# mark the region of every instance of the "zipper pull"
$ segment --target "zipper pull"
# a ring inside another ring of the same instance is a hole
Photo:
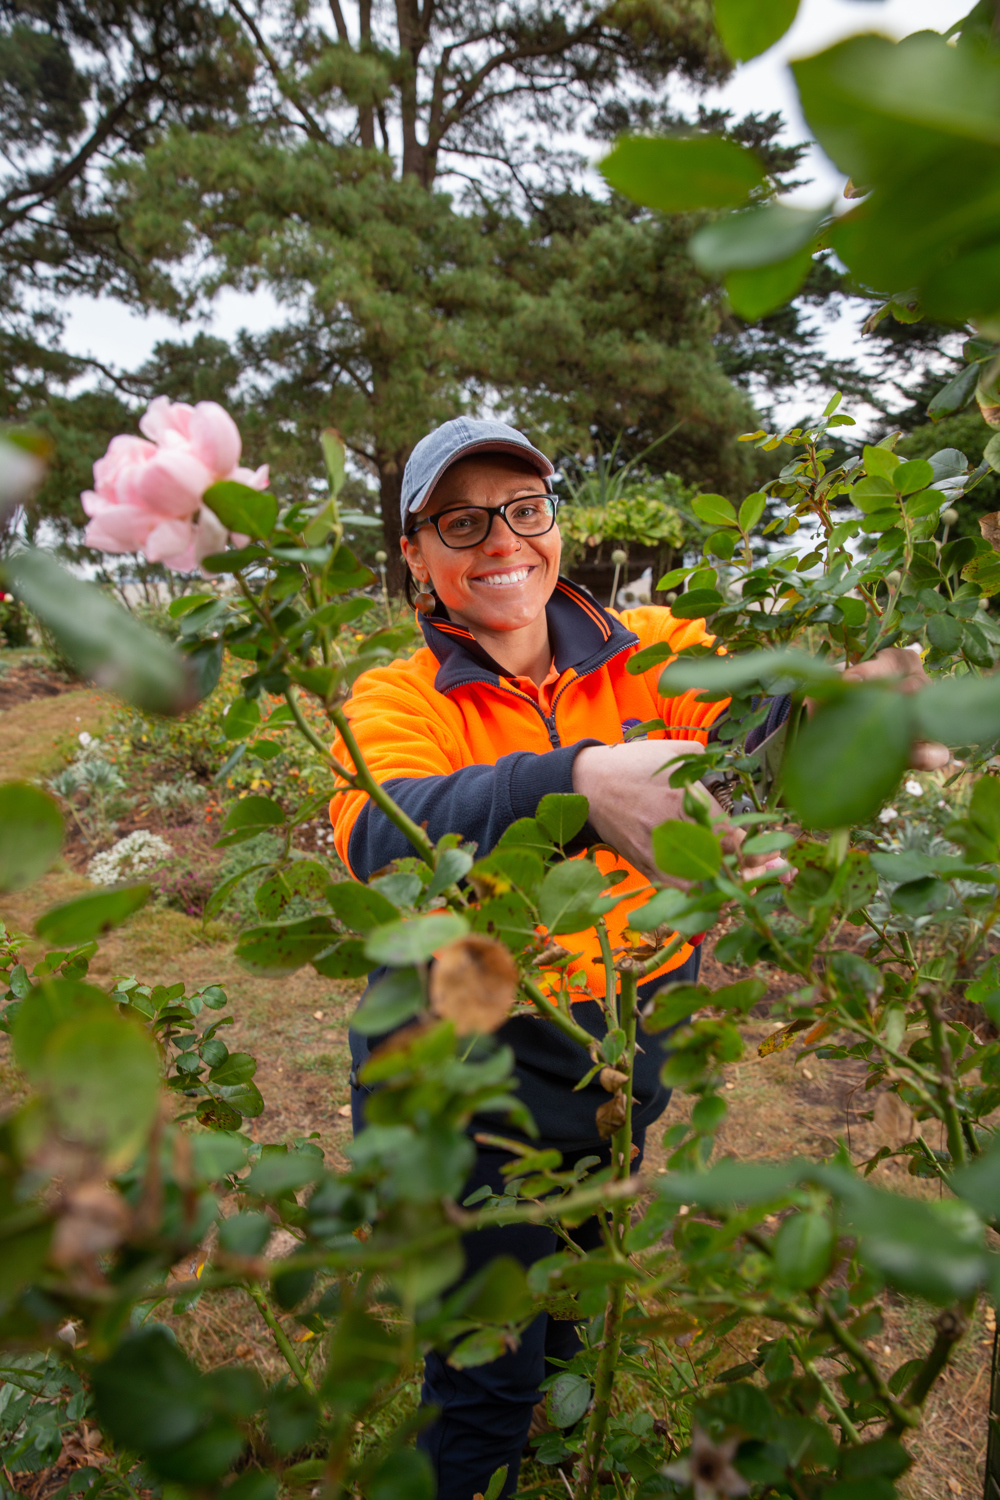
[[[550,716],[543,716],[548,733],[551,745],[555,748],[561,748],[561,742],[556,724],[554,711]]]

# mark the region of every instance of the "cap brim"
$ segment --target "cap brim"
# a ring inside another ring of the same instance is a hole
[[[460,459],[476,452],[508,452],[533,465],[542,477],[549,478],[555,473],[554,465],[538,450],[499,439],[480,439],[466,443],[446,459],[407,508],[407,516],[417,513],[427,501],[446,470]]]

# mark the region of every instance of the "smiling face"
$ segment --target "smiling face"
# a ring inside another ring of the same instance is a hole
[[[424,526],[411,536],[401,539],[404,556],[416,580],[426,583],[428,579],[452,619],[473,631],[500,632],[522,630],[541,618],[558,579],[561,541],[557,525],[541,536],[527,537],[517,536],[500,517],[496,517],[484,542],[461,551],[445,546],[433,526]],[[420,521],[459,505],[496,506],[523,496],[545,493],[545,483],[534,468],[511,455],[473,455],[456,461],[447,469],[416,518]]]

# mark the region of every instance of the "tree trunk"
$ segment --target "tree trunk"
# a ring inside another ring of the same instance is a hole
[[[402,594],[405,578],[405,569],[400,550],[400,502],[405,456],[387,456],[377,460],[379,473],[381,509],[384,533],[384,547],[387,554],[387,581],[390,592]]]
[[[363,148],[374,149],[375,143],[375,113],[373,105],[362,105],[359,110],[359,127],[360,141]],[[360,33],[359,51],[368,51],[371,47],[371,20],[372,0],[360,0],[359,9]]]

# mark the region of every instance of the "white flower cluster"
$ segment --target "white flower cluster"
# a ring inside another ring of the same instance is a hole
[[[173,857],[174,850],[162,837],[141,828],[119,840],[109,849],[98,853],[90,860],[87,871],[88,877],[96,885],[113,885],[147,871]]]

